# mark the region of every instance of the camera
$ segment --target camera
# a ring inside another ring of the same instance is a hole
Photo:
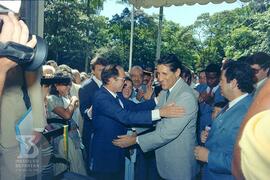
[[[15,62],[23,68],[24,70],[29,71],[34,71],[38,69],[41,65],[43,65],[47,57],[48,49],[47,45],[44,40],[40,37],[36,35],[37,43],[34,49],[11,41],[3,43],[4,42],[0,42],[0,57],[5,57]],[[6,16],[8,12],[14,12],[5,7],[0,4],[0,14],[5,14]],[[0,33],[2,32],[3,22],[2,18],[1,20],[0,18]],[[29,37],[31,38],[32,36],[30,33]]]
[[[66,85],[70,85],[71,83],[71,78],[66,76],[60,76],[56,74],[56,75],[51,76],[47,77],[49,76],[43,76],[41,79],[41,80],[40,84],[43,85],[61,84]]]

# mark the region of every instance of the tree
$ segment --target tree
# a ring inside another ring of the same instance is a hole
[[[45,38],[48,43],[49,47],[49,51],[48,58],[57,60],[56,61],[61,64],[64,63],[80,70],[84,70],[85,61],[88,57],[92,55],[96,47],[100,47],[106,44],[107,38],[107,31],[100,31],[100,29],[106,29],[106,19],[103,17],[98,17],[94,15],[87,14],[91,11],[88,11],[84,1],[75,0],[71,1],[61,1],[51,0],[45,2],[45,10],[44,14],[45,18],[44,33]]]

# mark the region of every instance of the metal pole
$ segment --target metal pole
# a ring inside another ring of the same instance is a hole
[[[163,13],[163,7],[164,6],[160,7],[159,14],[159,22],[158,31],[157,42],[156,55],[156,59],[159,59],[160,57],[161,41],[161,33],[162,29]]]
[[[21,15],[22,17],[26,22],[28,26],[31,33],[31,34],[35,34],[41,36],[39,37],[43,37],[44,21],[44,1],[22,1]]]
[[[129,72],[131,69],[132,65],[132,61],[133,47],[133,42],[134,28],[134,10],[135,12],[134,6],[132,6],[131,19],[131,27],[130,42],[130,46],[129,61]]]

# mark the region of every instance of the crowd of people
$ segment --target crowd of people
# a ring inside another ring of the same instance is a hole
[[[53,61],[49,61],[43,67],[43,78],[54,79],[53,85],[43,85],[45,94],[44,98],[47,109],[47,121],[51,129],[59,128],[65,123],[72,127],[69,131],[70,143],[69,155],[71,163],[70,171],[84,175],[89,175],[97,179],[148,179],[192,179],[196,178],[207,179],[228,179],[233,178],[232,171],[232,161],[234,147],[241,124],[254,98],[267,79],[270,65],[270,55],[260,52],[238,60],[225,60],[221,66],[217,64],[209,64],[206,69],[199,72],[197,82],[190,70],[182,65],[181,61],[173,54],[165,55],[157,61],[156,69],[144,69],[137,65],[132,67],[130,72],[125,72],[121,65],[111,65],[105,58],[97,57],[90,61],[92,73],[90,77],[84,78],[84,74],[72,69],[66,65],[58,65]],[[54,139],[56,153],[64,157],[62,137]]]
[[[98,180],[169,179],[232,179],[236,178],[259,179],[267,179],[269,175],[269,157],[265,154],[269,148],[269,133],[265,132],[255,133],[251,131],[254,126],[259,130],[270,125],[266,120],[269,115],[269,92],[265,93],[269,88],[269,80],[270,56],[263,52],[258,52],[236,60],[225,60],[220,64],[210,64],[196,76],[192,71],[183,65],[182,60],[173,54],[164,55],[158,60],[155,68],[147,68],[136,65],[127,73],[120,64],[115,65],[111,64],[105,58],[98,56],[90,61],[91,71],[90,75],[72,68],[64,64],[59,65],[53,60],[48,61],[42,68],[41,88],[42,88],[45,122],[36,123],[39,127],[32,141],[38,143],[40,139],[38,134],[42,134],[68,127],[67,131],[49,139],[48,143],[52,146],[52,155],[68,160],[68,171],[73,173],[78,178],[93,178]],[[20,153],[19,144],[16,140],[14,126],[21,117],[17,112],[27,111],[25,94],[18,89],[19,85],[12,84],[12,69],[18,66],[12,61],[5,57],[1,57],[0,63],[1,129],[0,148],[1,178],[14,177],[15,180],[26,178],[13,171],[16,167],[16,158]],[[31,47],[35,47],[35,38],[29,41],[27,27],[23,22],[17,20],[12,13],[2,17],[5,22],[0,38],[0,42],[13,41]],[[51,170],[51,178],[65,171],[66,165],[55,163]],[[7,103],[16,113],[8,117],[4,116]],[[255,172],[252,167],[252,163],[247,154],[256,160],[259,168]],[[14,91],[19,93],[15,100],[9,95]],[[8,37],[8,28],[17,30]],[[7,123],[12,118],[12,124]],[[256,126],[259,122],[263,125]],[[266,160],[260,157],[268,157]]]

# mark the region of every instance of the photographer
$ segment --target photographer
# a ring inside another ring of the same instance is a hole
[[[36,38],[34,35],[30,41],[28,41],[29,33],[28,27],[26,25],[22,20],[18,21],[14,14],[15,13],[9,12],[8,15],[0,15],[0,19],[1,18],[3,22],[2,31],[0,34],[0,42],[4,43],[8,41],[11,41],[34,48],[36,44]],[[17,63],[5,57],[1,57],[0,64],[0,98],[2,95],[2,93],[7,73],[9,70],[17,65]]]
[[[25,155],[31,156],[31,152],[27,154],[20,149],[20,145],[23,143],[33,148],[32,154],[41,154],[39,149],[34,149],[38,146],[34,145],[41,140],[41,133],[45,127],[44,107],[44,103],[42,103],[42,94],[41,87],[39,83],[39,68],[42,62],[35,61],[35,60],[30,62],[40,63],[33,68],[32,67],[32,72],[26,72],[24,68],[28,68],[28,66],[21,65],[20,60],[25,60],[24,56],[16,61],[14,57],[18,54],[16,50],[27,55],[32,52],[33,56],[30,57],[36,57],[37,52],[33,50],[37,44],[37,39],[34,35],[29,39],[29,31],[27,25],[22,20],[18,20],[18,17],[13,12],[17,13],[18,11],[11,10],[5,6],[3,1],[0,1],[0,15],[1,27],[0,35],[1,51],[2,53],[0,57],[0,179],[24,179],[28,176],[25,167],[28,165],[36,166],[41,164],[30,164],[25,163]],[[26,134],[22,133],[18,134],[19,122],[25,121],[30,125],[26,127]],[[11,56],[5,55],[7,50]],[[40,51],[46,54],[46,51],[42,50]],[[20,5],[20,2],[15,1]],[[14,7],[14,2],[11,7]],[[21,48],[16,49],[16,46]],[[25,52],[25,49],[30,51]],[[9,3],[13,3],[10,0]]]

